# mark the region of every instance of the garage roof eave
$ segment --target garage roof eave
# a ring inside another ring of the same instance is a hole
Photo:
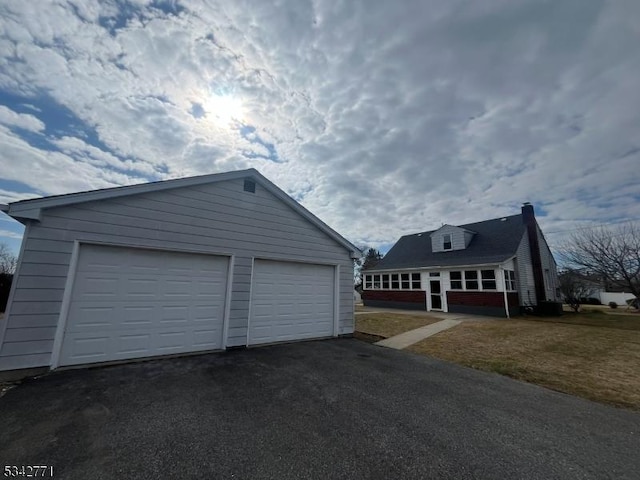
[[[186,187],[245,178],[252,178],[268,191],[285,203],[345,248],[350,251],[351,256],[356,255],[359,249],[310,212],[286,193],[253,168],[242,170],[174,179],[126,186],[117,187],[24,200],[1,206],[0,209],[23,224],[25,219],[30,220],[41,220],[41,210],[45,209],[127,196],[132,195]]]

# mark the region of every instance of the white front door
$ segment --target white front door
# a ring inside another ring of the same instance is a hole
[[[223,325],[226,287],[229,264],[229,257],[109,246],[81,245],[60,354],[59,365],[82,364],[223,348]]]
[[[248,338],[248,345],[333,336],[334,323],[334,266],[277,261],[255,260],[252,279],[250,316]]]
[[[429,278],[429,300],[430,310],[443,311],[443,302],[442,283],[440,278]]]

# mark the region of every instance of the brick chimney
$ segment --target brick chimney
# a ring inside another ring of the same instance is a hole
[[[522,207],[522,218],[527,231],[531,260],[532,264],[536,298],[536,304],[546,301],[546,292],[544,284],[544,277],[537,228],[537,223],[535,218],[534,207],[529,202],[525,202]]]

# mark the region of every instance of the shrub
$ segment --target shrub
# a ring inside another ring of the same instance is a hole
[[[609,301],[609,307],[613,309],[616,309],[618,306],[616,302],[611,301],[610,303]]]
[[[594,305],[601,305],[601,301],[598,298],[594,297],[587,297],[589,298],[584,297],[579,299],[581,304]]]

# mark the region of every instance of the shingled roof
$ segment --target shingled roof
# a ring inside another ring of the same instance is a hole
[[[476,233],[466,249],[440,252],[432,252],[431,235],[434,231],[421,232],[401,237],[381,261],[371,271],[428,267],[441,267],[500,263],[514,256],[525,232],[526,228],[521,214],[458,226]]]

